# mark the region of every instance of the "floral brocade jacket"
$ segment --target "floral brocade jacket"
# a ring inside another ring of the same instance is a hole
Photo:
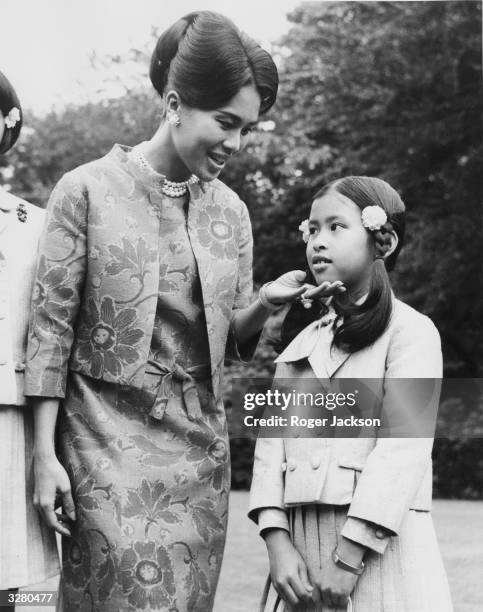
[[[136,388],[142,387],[153,331],[160,277],[170,270],[161,270],[158,255],[159,227],[159,207],[163,204],[159,178],[145,174],[128,153],[129,148],[116,145],[107,155],[67,173],[55,187],[48,204],[46,225],[40,242],[38,267],[32,302],[25,388],[26,396],[65,397],[67,369],[95,378]],[[252,234],[247,208],[237,195],[219,180],[190,186],[190,199],[187,217],[187,230],[197,264],[203,297],[210,352],[205,361],[211,365],[214,394],[218,398],[224,358],[241,358],[232,330],[233,312],[249,304],[252,292]],[[256,343],[255,339],[246,349],[251,351]]]

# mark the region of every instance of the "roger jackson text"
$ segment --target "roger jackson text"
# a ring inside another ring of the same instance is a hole
[[[251,415],[244,416],[244,425],[247,427],[276,428],[283,427],[300,427],[310,429],[321,427],[381,427],[381,420],[378,418],[358,418],[353,416],[341,418],[334,415],[330,418],[310,418],[293,415],[289,417],[275,416],[271,416],[267,418],[258,418]]]

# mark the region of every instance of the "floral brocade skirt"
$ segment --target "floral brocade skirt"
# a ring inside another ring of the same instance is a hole
[[[230,473],[227,431],[223,407],[215,402],[209,381],[197,382],[203,417],[192,421],[188,417],[180,389],[173,389],[179,400],[170,403],[161,421],[148,415],[160,380],[154,376],[143,391],[133,391],[70,372],[67,394],[59,418],[58,446],[62,462],[70,475],[77,519],[70,538],[62,538],[63,561],[58,610],[65,612],[131,612],[135,611],[208,612],[212,609],[225,543]]]

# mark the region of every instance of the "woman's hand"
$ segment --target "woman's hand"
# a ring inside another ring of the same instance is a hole
[[[35,480],[34,499],[33,501],[35,506],[40,513],[45,523],[61,535],[71,536],[70,530],[65,523],[76,520],[74,503],[72,498],[70,481],[65,470],[54,454],[47,457],[35,457],[34,462]],[[63,514],[55,514],[57,492],[60,496],[62,501]]]
[[[311,602],[313,588],[309,582],[306,565],[303,559],[293,545],[287,532],[282,529],[272,529],[264,537],[267,546],[269,558],[271,579],[275,589],[281,598],[292,606],[296,606],[303,602],[307,603]]]
[[[306,274],[303,270],[296,270],[285,273],[274,281],[266,285],[264,289],[266,299],[273,304],[281,304],[294,301],[298,298],[302,298],[305,300],[312,300],[329,297],[335,294],[346,290],[341,281],[337,281],[331,282],[327,281],[318,286],[313,285],[305,282]]]

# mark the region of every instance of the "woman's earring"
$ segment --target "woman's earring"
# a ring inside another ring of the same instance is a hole
[[[176,111],[175,111],[171,109],[167,111],[166,117],[169,124],[175,126],[173,127],[178,127],[181,123],[181,121],[179,115]]]

